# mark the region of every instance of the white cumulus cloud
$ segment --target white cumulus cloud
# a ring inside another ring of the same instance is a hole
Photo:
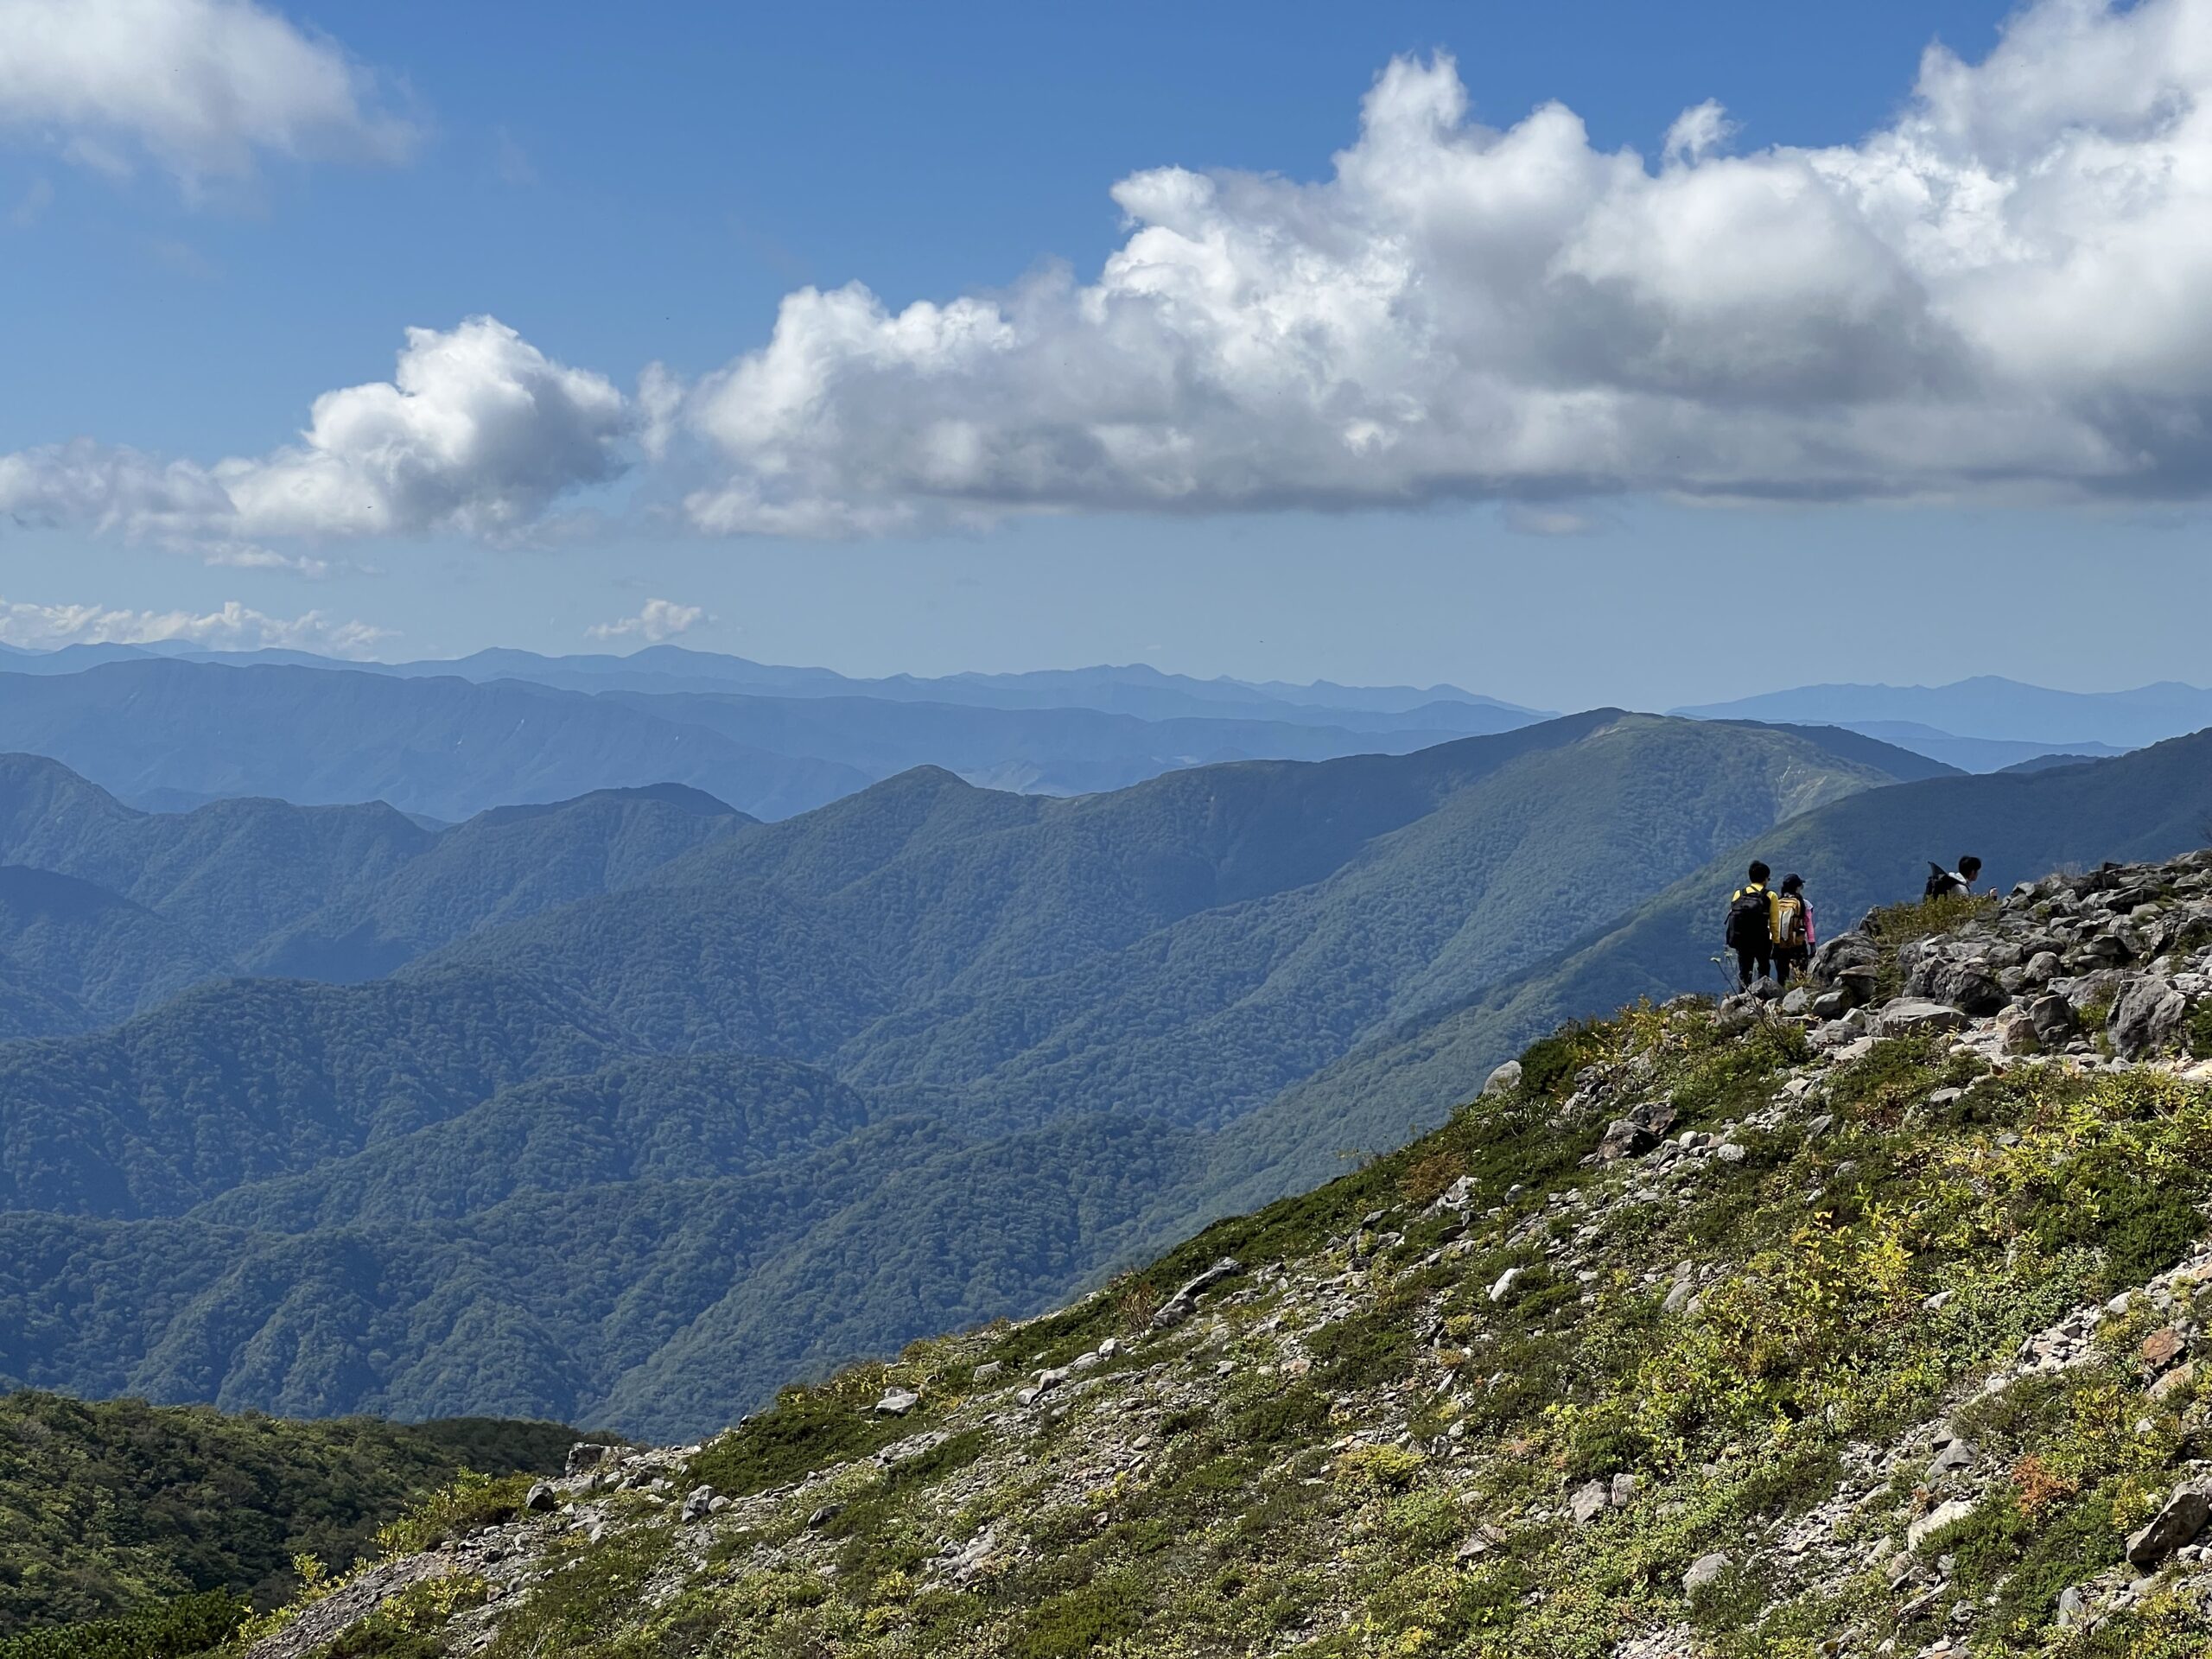
[[[143,156],[187,181],[250,174],[259,155],[391,162],[405,158],[418,139],[416,125],[388,107],[374,77],[334,42],[250,0],[0,0],[0,126],[55,141],[74,158],[113,171],[127,170]]]
[[[660,598],[649,599],[637,615],[593,626],[587,630],[588,638],[606,641],[636,639],[656,645],[686,632],[700,624],[713,620],[701,606],[680,604]]]
[[[604,377],[555,362],[495,318],[474,317],[449,332],[410,328],[392,380],[332,391],[317,398],[301,442],[260,456],[227,459],[206,467],[83,440],[0,456],[0,512],[28,524],[67,525],[222,548],[289,537],[315,539],[449,531],[494,538],[525,534],[564,491],[613,479],[622,470],[631,416],[626,397]]]
[[[1130,230],[1093,283],[1052,272],[1005,290],[892,309],[861,285],[789,295],[766,344],[688,387],[674,416],[665,379],[656,380],[657,434],[681,430],[714,461],[684,492],[684,512],[704,532],[849,535],[977,513],[1115,508],[1205,512],[1664,492],[1711,498],[1864,499],[1961,494],[2201,496],[2212,474],[2212,0],[2045,0],[2018,15],[1980,63],[1930,47],[1899,117],[1853,146],[1730,150],[1734,129],[1715,103],[1690,107],[1664,137],[1657,158],[1594,148],[1580,118],[1554,103],[1503,129],[1478,124],[1451,59],[1392,62],[1366,97],[1357,138],[1320,181],[1168,167],[1130,175],[1113,189]]]
[[[861,284],[788,294],[764,343],[694,381],[649,365],[627,397],[602,374],[561,365],[489,316],[410,334],[392,380],[326,393],[296,444],[221,462],[172,460],[82,440],[0,457],[0,515],[207,546],[454,532],[496,540],[598,534],[599,512],[556,513],[563,496],[644,463],[639,504],[702,535],[847,537],[988,523],[1017,512],[1346,509],[1481,499],[1517,505],[1516,528],[1560,530],[1612,494],[1800,501],[1934,499],[2202,500],[2212,486],[2212,0],[2037,0],[1979,62],[1931,46],[1893,120],[1851,145],[1748,147],[1717,103],[1692,104],[1646,153],[1598,149],[1573,111],[1548,103],[1504,127],[1481,124],[1450,58],[1392,61],[1366,95],[1354,139],[1320,180],[1166,166],[1114,186],[1128,232],[1092,280],[1048,269],[1007,289],[891,308]]]
[[[289,618],[272,616],[232,601],[211,612],[137,610],[87,604],[39,604],[0,600],[0,642],[28,649],[53,649],[73,644],[188,642],[213,649],[245,651],[270,648],[295,649],[343,657],[363,657],[391,632],[358,620],[340,620],[316,610]]]

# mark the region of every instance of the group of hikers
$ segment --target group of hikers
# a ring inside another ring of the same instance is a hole
[[[1764,861],[1755,861],[1749,866],[1747,884],[1732,893],[1727,908],[1724,939],[1726,948],[1735,954],[1738,988],[1748,989],[1757,979],[1771,978],[1778,987],[1787,988],[1793,976],[1803,976],[1817,943],[1813,912],[1800,874],[1786,874],[1777,888],[1771,885],[1771,868]],[[1932,861],[1923,895],[1926,899],[1971,893],[1982,867],[1980,859],[1963,855],[1952,870]]]

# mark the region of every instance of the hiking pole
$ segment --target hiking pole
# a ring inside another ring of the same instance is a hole
[[[1725,952],[1710,958],[1719,973],[1724,983],[1724,996],[1735,995],[1744,988],[1739,982],[1738,969],[1731,957]]]

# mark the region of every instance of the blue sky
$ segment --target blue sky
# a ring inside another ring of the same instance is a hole
[[[2019,208],[2000,259],[1980,209],[1897,212],[1899,192],[2024,178],[2087,130],[2152,170],[2200,138],[2145,103],[2197,92],[2203,0],[2046,1],[1998,51],[2004,6],[1688,4],[782,8],[321,5],[138,0],[163,21],[132,73],[53,35],[113,6],[3,0],[0,34],[0,619],[19,643],[178,627],[417,657],[496,645],[618,649],[652,638],[871,673],[1142,659],[1187,672],[1457,683],[1530,702],[1671,704],[1825,677],[1932,680],[1988,671],[2085,687],[2212,677],[2200,620],[2211,596],[2193,419],[2212,405],[2195,327],[2125,291],[2147,269],[2186,287],[2201,201],[2119,211],[2062,198]],[[429,391],[346,404],[302,445],[319,395],[390,380],[410,327],[448,369]],[[777,320],[786,294],[855,283],[875,302]],[[1109,260],[1154,264],[1166,237],[1173,285],[1113,289]],[[1459,197],[1432,203],[1426,181],[1481,151]],[[1923,48],[1940,36],[1961,76],[1916,85]],[[178,108],[181,81],[219,86],[219,110]],[[2172,251],[2162,261],[2086,261],[2103,245]],[[1530,115],[1554,101],[1580,118],[1580,137]],[[476,423],[459,459],[442,447],[449,416]],[[1789,628],[1724,623],[1753,600]]]

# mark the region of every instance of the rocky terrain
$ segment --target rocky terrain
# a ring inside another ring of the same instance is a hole
[[[1898,907],[1823,945],[1810,987],[1632,1008],[1540,1041],[1437,1132],[1320,1190],[1224,1224],[1050,1317],[931,1340],[805,1389],[704,1444],[638,1452],[578,1446],[562,1479],[463,1483],[391,1530],[384,1561],[249,1629],[237,1646],[254,1659],[328,1655],[1411,1655],[1692,1656],[2039,1654],[2170,1659],[2212,1652],[2212,1395],[2202,1381],[2212,1290],[2212,852],[2170,863],[2054,877],[1996,898]]]

